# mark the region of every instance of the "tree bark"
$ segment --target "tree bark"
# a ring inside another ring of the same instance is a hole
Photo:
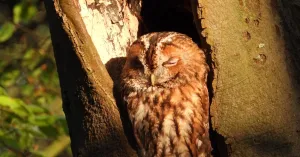
[[[132,25],[136,19],[129,11],[128,6],[124,6],[115,0],[105,1],[108,3],[80,0],[55,0],[45,2],[50,27],[51,35],[60,82],[63,104],[63,108],[66,116],[71,140],[71,145],[73,156],[136,156],[135,152],[129,144],[124,132],[119,112],[113,94],[113,82],[110,77],[98,54],[100,54],[101,58],[104,63],[113,58],[126,55],[125,48],[130,42],[136,38],[138,25]],[[96,24],[90,24],[88,20],[84,18],[86,16],[91,17]],[[92,37],[88,34],[88,30]]]
[[[299,23],[297,24],[295,20],[299,20],[299,10],[297,13],[295,8],[299,7],[299,1],[275,0],[268,0],[264,1],[258,0],[218,0],[212,1],[202,0],[198,0],[198,3],[194,3],[194,13],[197,18],[199,30],[205,29],[200,33],[206,38],[212,53],[214,78],[212,83],[214,92],[211,108],[212,128],[219,134],[225,138],[226,146],[225,151],[220,153],[220,156],[258,156],[263,157],[272,156],[299,156],[300,146],[299,124],[300,120],[299,93],[299,27]]]

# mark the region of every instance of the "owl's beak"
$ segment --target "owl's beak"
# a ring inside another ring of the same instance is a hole
[[[151,84],[153,87],[155,84],[156,79],[154,74],[151,74],[150,78]]]

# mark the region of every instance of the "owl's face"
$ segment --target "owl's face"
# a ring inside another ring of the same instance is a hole
[[[204,53],[198,47],[190,38],[185,35],[173,32],[163,32],[159,33],[154,33],[148,34],[143,36],[132,44],[129,48],[127,52],[127,57],[125,65],[122,73],[123,81],[128,85],[133,88],[140,89],[146,89],[150,87],[159,87],[170,88],[175,87],[190,80],[191,78],[196,77],[197,73],[201,71],[201,67],[202,68],[206,69],[205,65],[205,60]]]

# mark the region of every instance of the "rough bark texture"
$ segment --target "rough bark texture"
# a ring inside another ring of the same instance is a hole
[[[299,132],[300,126],[299,85],[299,40],[299,24],[295,23],[295,19],[299,21],[299,10],[297,13],[295,8],[299,7],[299,1],[275,0],[216,0],[212,1],[202,0],[198,0],[194,12],[198,17],[198,27],[205,28],[201,35],[207,38],[207,42],[211,47],[214,64],[214,83],[213,81],[214,93],[213,102],[211,107],[212,125],[214,130],[226,138],[227,150],[229,156],[245,157],[256,156],[264,157],[285,156],[299,156],[300,148],[300,136]],[[220,156],[227,156],[227,154],[220,154]]]
[[[139,23],[136,17],[132,13],[132,9],[128,8],[132,6],[125,1],[110,0],[95,2],[95,0],[79,0],[80,11],[80,15],[84,22],[86,28],[88,32],[91,37],[94,44],[103,63],[105,64],[113,59],[113,58],[126,56],[126,49],[128,45],[134,41],[137,37]]]
[[[116,56],[125,54],[125,48],[130,42],[136,38],[137,29],[127,27],[131,21],[122,19],[125,26],[118,25],[119,30],[115,30],[114,17],[106,16],[114,13],[118,14],[129,15],[128,11],[118,10],[120,5],[118,1],[106,1],[114,4],[110,9],[106,6],[103,13],[99,12],[104,16],[95,18],[94,22],[105,23],[105,27],[96,32],[104,33],[95,35],[102,40],[92,40],[81,17],[84,11],[87,13],[94,10],[84,10],[88,6],[94,5],[95,6],[102,5],[102,3],[90,4],[86,1],[68,0],[58,0],[50,1],[46,0],[45,4],[47,11],[51,34],[60,82],[63,102],[63,107],[67,120],[70,134],[72,151],[74,156],[136,156],[135,152],[130,146],[125,136],[119,112],[113,96],[113,82],[99,57],[98,53],[104,58],[105,62]],[[111,32],[118,32],[123,33],[132,31],[131,35],[118,36],[126,42],[112,40],[105,35],[117,36],[116,34],[111,34]],[[103,45],[96,49],[94,45]]]

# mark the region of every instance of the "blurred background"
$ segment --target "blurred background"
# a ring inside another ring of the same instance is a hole
[[[21,156],[61,156],[66,157],[71,156],[70,143],[67,127],[62,107],[62,102],[60,96],[60,91],[59,82],[56,70],[51,41],[44,5],[42,0],[0,0],[0,157]]]

